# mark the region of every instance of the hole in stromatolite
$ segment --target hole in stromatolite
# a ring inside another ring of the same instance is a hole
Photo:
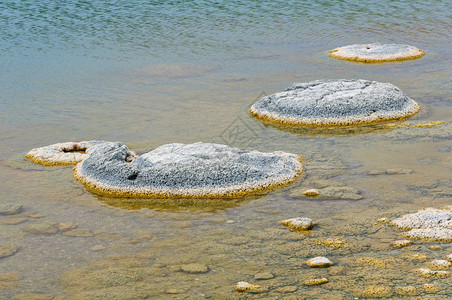
[[[79,145],[75,145],[71,148],[65,148],[61,150],[65,153],[77,152],[80,153],[85,154],[87,149],[86,147],[80,147]]]
[[[131,180],[135,180],[137,178],[138,174],[139,173],[135,173],[131,175],[126,179]]]

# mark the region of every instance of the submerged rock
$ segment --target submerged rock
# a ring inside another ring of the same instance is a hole
[[[266,280],[271,279],[275,277],[271,272],[260,272],[262,273],[257,273],[254,275],[254,279],[257,280]]]
[[[296,218],[288,219],[281,221],[281,224],[293,230],[307,230],[311,229],[314,225],[312,219],[303,217],[298,217]]]
[[[328,279],[321,277],[323,278],[318,278],[307,280],[303,283],[306,285],[318,285],[323,284],[328,282]]]
[[[320,80],[304,83],[295,83],[288,87],[285,91],[263,97],[250,108],[250,113],[261,120],[287,125],[313,125],[317,126],[350,125],[370,123],[382,121],[407,118],[417,113],[420,108],[418,104],[407,96],[399,89],[391,84],[365,80]]]
[[[53,144],[48,146],[36,148],[33,149],[24,156],[36,163],[47,166],[63,165],[67,165],[76,164],[85,159],[88,158],[91,152],[91,148],[96,145],[104,143],[110,143],[103,141],[83,141],[79,142],[69,142]]]
[[[342,187],[327,187],[323,189],[320,190],[320,195],[315,198],[319,199],[332,199],[353,200],[359,200],[363,198],[359,191],[350,187],[344,186]]]
[[[43,223],[39,223],[30,225],[25,228],[26,231],[30,233],[37,234],[54,234],[58,232],[58,228],[55,227],[54,224],[45,222]]]
[[[0,215],[12,215],[16,214],[20,212],[22,208],[22,205],[11,203],[3,203],[5,204],[0,204]]]
[[[403,234],[411,238],[446,241],[452,241],[452,211],[450,206],[444,209],[427,208],[416,213],[405,215],[392,221],[391,224],[408,231]]]
[[[10,256],[14,254],[18,251],[18,247],[14,246],[0,246],[0,258],[2,258]]]
[[[317,189],[309,189],[305,191],[304,190],[303,194],[308,197],[315,197],[320,195],[321,194],[319,190]]]
[[[74,176],[80,181],[92,192],[103,195],[129,197],[203,197],[213,198],[242,196],[249,193],[290,183],[296,179],[302,172],[301,157],[297,155],[278,151],[271,153],[263,153],[256,151],[246,151],[224,145],[206,143],[184,144],[169,144],[161,146],[130,161],[126,159],[135,154],[125,146],[118,142],[97,144],[91,148],[90,156],[77,165],[74,169]]]
[[[207,273],[209,270],[208,266],[204,264],[194,263],[190,263],[192,264],[185,264],[180,266],[180,270],[187,273],[196,274]]]
[[[292,293],[296,291],[297,291],[298,287],[296,286],[281,286],[283,287],[279,287],[275,289],[274,288],[274,292],[285,294],[286,293]]]
[[[367,63],[389,62],[418,59],[426,54],[421,50],[413,46],[401,44],[386,44],[374,43],[372,44],[356,44],[340,47],[329,51],[329,56],[339,59]]]

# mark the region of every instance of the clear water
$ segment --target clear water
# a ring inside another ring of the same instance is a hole
[[[126,290],[132,291],[129,296],[192,298],[264,297],[351,298],[362,296],[362,290],[373,285],[389,286],[397,298],[400,285],[411,285],[421,289],[424,283],[438,284],[439,292],[423,293],[435,297],[450,297],[452,293],[448,279],[425,279],[412,271],[452,252],[450,244],[418,242],[413,246],[395,250],[391,241],[402,238],[398,229],[374,223],[380,217],[393,217],[425,207],[451,204],[451,118],[452,38],[450,1],[41,1],[0,0],[0,203],[19,203],[24,206],[25,222],[14,225],[0,224],[1,245],[14,245],[20,247],[16,254],[0,259],[0,273],[19,272],[23,279],[6,284],[0,281],[0,296],[5,299],[21,293],[43,293],[72,298],[95,298],[94,291],[103,291],[111,298],[123,299]],[[21,159],[29,149],[58,142],[90,139],[119,140],[140,153],[169,142],[215,142],[264,151],[282,150],[304,155],[306,174],[291,186],[263,196],[229,201],[141,201],[98,198],[87,192],[72,178],[71,167],[43,168]],[[407,123],[447,122],[434,128],[373,128],[342,130],[293,130],[264,125],[247,115],[247,107],[262,95],[280,91],[293,82],[330,78],[361,78],[393,83],[422,105],[422,111]],[[369,42],[412,44],[427,52],[423,58],[402,63],[365,65],[336,60],[327,56],[328,50],[348,44]],[[318,179],[341,181],[361,192],[363,199],[356,201],[320,201],[294,196],[294,190],[308,188]],[[44,222],[71,222],[94,233],[92,237],[70,237],[62,234],[38,235],[26,232],[27,226]],[[277,221],[296,216],[308,216],[319,224],[308,238],[280,227]],[[234,292],[234,284],[243,279],[269,288],[266,294],[240,296]],[[336,269],[308,270],[303,261],[317,255],[326,255],[336,263]],[[177,265],[196,262],[209,265],[209,273],[195,275],[177,271]],[[357,263],[359,257],[393,258],[396,262],[384,268]],[[408,175],[365,175],[370,169],[408,168],[414,171]],[[344,248],[335,249],[315,244],[327,238],[337,237],[348,241]],[[104,278],[111,268],[121,269],[130,280],[111,282]],[[331,282],[318,287],[303,286],[303,280],[322,275]],[[268,270],[276,276],[272,279],[257,282],[252,275]],[[414,262],[405,258],[410,253],[427,254],[427,262]],[[275,288],[288,285],[297,286],[299,290],[288,294],[276,293]],[[167,294],[170,288],[178,288],[181,294]],[[90,250],[100,244],[105,250]]]

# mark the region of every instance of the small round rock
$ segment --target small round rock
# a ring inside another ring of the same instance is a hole
[[[237,292],[245,292],[249,291],[258,290],[260,289],[260,286],[258,285],[251,284],[247,282],[243,281],[241,281],[236,284],[236,288],[235,288]]]
[[[311,229],[314,225],[312,219],[304,217],[298,217],[296,218],[288,219],[280,221],[282,225],[287,227],[293,230],[307,230]]]
[[[409,240],[396,240],[398,241],[394,241],[393,244],[396,247],[400,248],[409,246],[413,243]]]
[[[320,195],[320,191],[316,189],[309,189],[305,191],[304,190],[303,194],[308,197],[315,197]]]
[[[329,267],[334,263],[325,257],[316,257],[311,259],[310,259],[305,263],[309,266],[313,268],[324,268]]]
[[[422,57],[425,53],[421,50],[413,46],[402,44],[387,44],[373,43],[371,44],[355,44],[336,48],[329,51],[329,56],[338,59],[358,62],[367,63],[377,63],[410,60],[416,59]]]

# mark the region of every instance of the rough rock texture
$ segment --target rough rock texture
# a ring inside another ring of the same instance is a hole
[[[437,269],[447,269],[451,267],[452,266],[452,262],[446,260],[436,259],[438,260],[433,260],[430,264],[432,268]]]
[[[0,204],[0,215],[11,215],[19,213],[22,208],[22,205],[11,203],[3,203],[5,204]]]
[[[416,272],[424,277],[428,278],[432,277],[441,278],[449,277],[450,276],[450,272],[448,271],[439,271],[433,270],[426,268],[420,268],[416,270]]]
[[[340,47],[329,51],[329,56],[340,59],[359,62],[367,63],[390,62],[416,59],[422,57],[425,53],[421,50],[413,46],[401,44],[386,44],[375,43],[371,44],[356,44]]]
[[[317,189],[309,189],[305,191],[304,190],[303,194],[308,197],[315,197],[319,195],[320,195],[320,191]]]
[[[303,283],[306,285],[318,285],[323,284],[328,282],[328,279],[327,279],[323,277],[322,278],[318,278],[307,280]]]
[[[14,246],[0,246],[0,258],[2,258],[10,256],[14,254],[18,251],[18,247]]]
[[[247,282],[241,281],[236,284],[236,291],[239,292],[255,291],[260,289],[260,286],[258,285],[254,285]]]
[[[187,273],[196,274],[203,273],[207,273],[209,270],[208,266],[204,264],[194,263],[190,264],[185,264],[180,266],[180,270]]]
[[[420,108],[418,104],[403,93],[400,89],[389,83],[380,83],[375,81],[361,80],[345,80],[320,80],[304,83],[294,83],[284,91],[268,96],[263,97],[250,108],[250,112],[253,116],[266,121],[287,125],[312,125],[317,126],[350,125],[370,123],[389,120],[407,118],[417,113]]]
[[[301,157],[297,155],[279,151],[272,153],[263,153],[256,151],[246,151],[224,145],[204,143],[186,144],[175,143],[161,146],[130,161],[126,160],[135,154],[120,142],[115,143],[101,143],[90,148],[90,156],[77,165],[74,169],[74,176],[80,181],[92,192],[103,195],[129,197],[208,197],[212,198],[241,196],[254,191],[290,183],[298,177],[302,171]]]
[[[33,149],[26,154],[25,157],[39,164],[47,166],[63,165],[67,165],[76,164],[81,161],[89,157],[92,147],[99,144],[105,143],[109,143],[111,142],[99,141],[83,141],[79,142],[71,142],[59,143],[43,147]]]
[[[312,219],[304,217],[296,217],[298,218],[294,218],[281,221],[282,225],[294,230],[307,230],[311,229],[314,225]]]
[[[447,241],[452,241],[452,211],[451,207],[448,207],[444,209],[427,208],[416,213],[405,215],[392,221],[391,224],[396,226],[402,229],[409,230],[405,235],[412,238]]]
[[[396,247],[401,248],[406,247],[411,245],[413,243],[409,240],[396,240],[398,241],[394,241],[393,244]]]

